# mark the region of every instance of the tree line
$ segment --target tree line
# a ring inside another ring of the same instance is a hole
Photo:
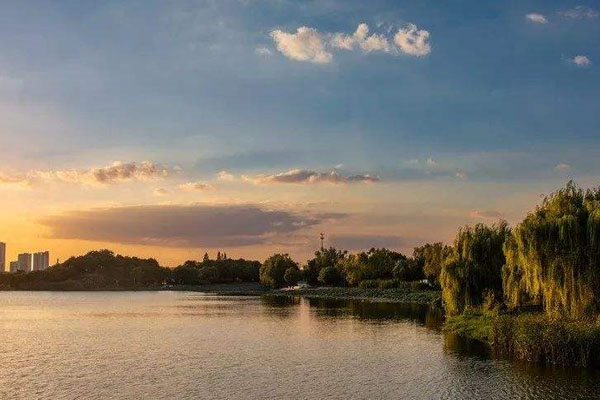
[[[202,261],[188,261],[175,268],[162,267],[154,258],[145,259],[117,255],[109,250],[90,251],[82,256],[72,257],[61,263],[42,271],[8,273],[0,274],[0,288],[7,289],[36,290],[75,290],[156,288],[174,285],[195,285],[211,283],[259,282],[260,262],[241,259],[234,260],[219,252],[216,259],[210,259],[206,253]]]
[[[265,285],[276,288],[295,285],[301,280],[312,286],[351,286],[374,287],[393,287],[398,286],[400,282],[424,280],[426,276],[424,271],[425,259],[420,248],[416,248],[412,257],[408,257],[401,253],[383,248],[371,248],[369,251],[351,254],[346,251],[331,247],[316,251],[313,258],[307,261],[302,267],[287,254],[276,254],[268,258],[263,264],[260,271],[260,281]]]

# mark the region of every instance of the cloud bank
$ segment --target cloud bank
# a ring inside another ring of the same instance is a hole
[[[88,169],[54,170],[32,170],[23,174],[19,174],[7,175],[0,173],[0,183],[6,183],[19,184],[29,186],[39,183],[55,182],[72,183],[94,185],[107,185],[125,182],[136,181],[143,181],[167,177],[170,173],[168,167],[148,161],[139,163],[133,162],[125,163],[118,161],[108,166]]]
[[[276,49],[285,56],[293,60],[322,64],[330,63],[333,59],[333,50],[339,50],[352,51],[358,49],[366,53],[381,52],[393,55],[406,54],[418,57],[427,56],[431,51],[431,46],[429,41],[430,33],[426,30],[419,29],[415,24],[410,23],[396,33],[393,38],[389,38],[383,34],[375,33],[369,34],[369,26],[362,22],[352,34],[338,33],[322,33],[314,28],[303,26],[297,29],[295,33],[290,33],[279,30],[274,30],[270,34],[275,44]]]
[[[217,246],[234,247],[269,243],[275,236],[290,234],[315,225],[332,218],[342,218],[342,214],[329,215],[311,214],[301,214],[284,211],[269,210],[256,205],[152,205],[108,208],[69,212],[65,214],[43,218],[38,222],[50,230],[50,237],[60,239],[74,239],[127,244],[166,246],[175,247],[212,247]]]
[[[331,171],[326,173],[300,169],[295,169],[286,172],[268,175],[248,176],[242,176],[243,180],[257,184],[275,184],[279,183],[298,184],[315,184],[322,183],[339,184],[362,183],[374,183],[380,181],[379,177],[366,174],[360,174],[356,175],[344,176],[336,170]]]

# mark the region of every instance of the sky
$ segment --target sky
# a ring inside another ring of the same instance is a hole
[[[50,250],[52,261],[106,247],[122,254],[153,257],[168,267],[223,250],[231,257],[263,259],[275,252],[286,252],[302,263],[319,247],[319,232],[325,232],[325,244],[355,251],[384,246],[411,254],[413,247],[433,240],[451,243],[458,226],[505,219],[514,225],[547,194],[573,179],[583,187],[597,186],[600,162],[600,5],[592,1],[355,1],[351,0],[57,1],[0,2],[0,240],[7,243],[8,262],[20,252]]]

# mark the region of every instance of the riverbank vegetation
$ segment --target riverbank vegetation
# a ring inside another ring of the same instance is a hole
[[[374,288],[352,287],[318,287],[296,288],[289,290],[277,290],[268,292],[269,295],[282,296],[300,296],[312,299],[353,300],[365,300],[383,302],[408,303],[426,305],[439,305],[441,300],[439,291],[421,288],[410,285],[402,285],[392,288]]]
[[[478,225],[461,229],[458,233],[451,251],[443,260],[440,276],[444,306],[448,319],[446,329],[490,343],[498,353],[522,360],[553,364],[587,366],[600,364],[600,255],[600,189],[583,190],[570,181],[565,187],[545,197],[541,204],[511,231],[504,221],[491,226]]]

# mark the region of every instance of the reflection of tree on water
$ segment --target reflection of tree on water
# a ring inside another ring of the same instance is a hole
[[[446,353],[464,356],[473,356],[485,358],[489,358],[493,355],[490,347],[486,344],[475,340],[469,339],[452,332],[446,332],[444,335],[444,350]]]
[[[262,298],[263,304],[264,304],[270,307],[276,307],[283,308],[300,304],[300,298],[292,296],[277,296],[263,295]]]
[[[430,329],[438,329],[442,323],[442,310],[425,305],[402,303],[378,302],[355,300],[325,299],[321,298],[306,298],[305,300],[310,308],[314,310],[314,315],[318,317],[351,317],[363,320],[375,321],[396,320],[411,321],[424,326]],[[279,306],[289,306],[298,304],[298,298],[286,297],[288,300],[277,300]]]

